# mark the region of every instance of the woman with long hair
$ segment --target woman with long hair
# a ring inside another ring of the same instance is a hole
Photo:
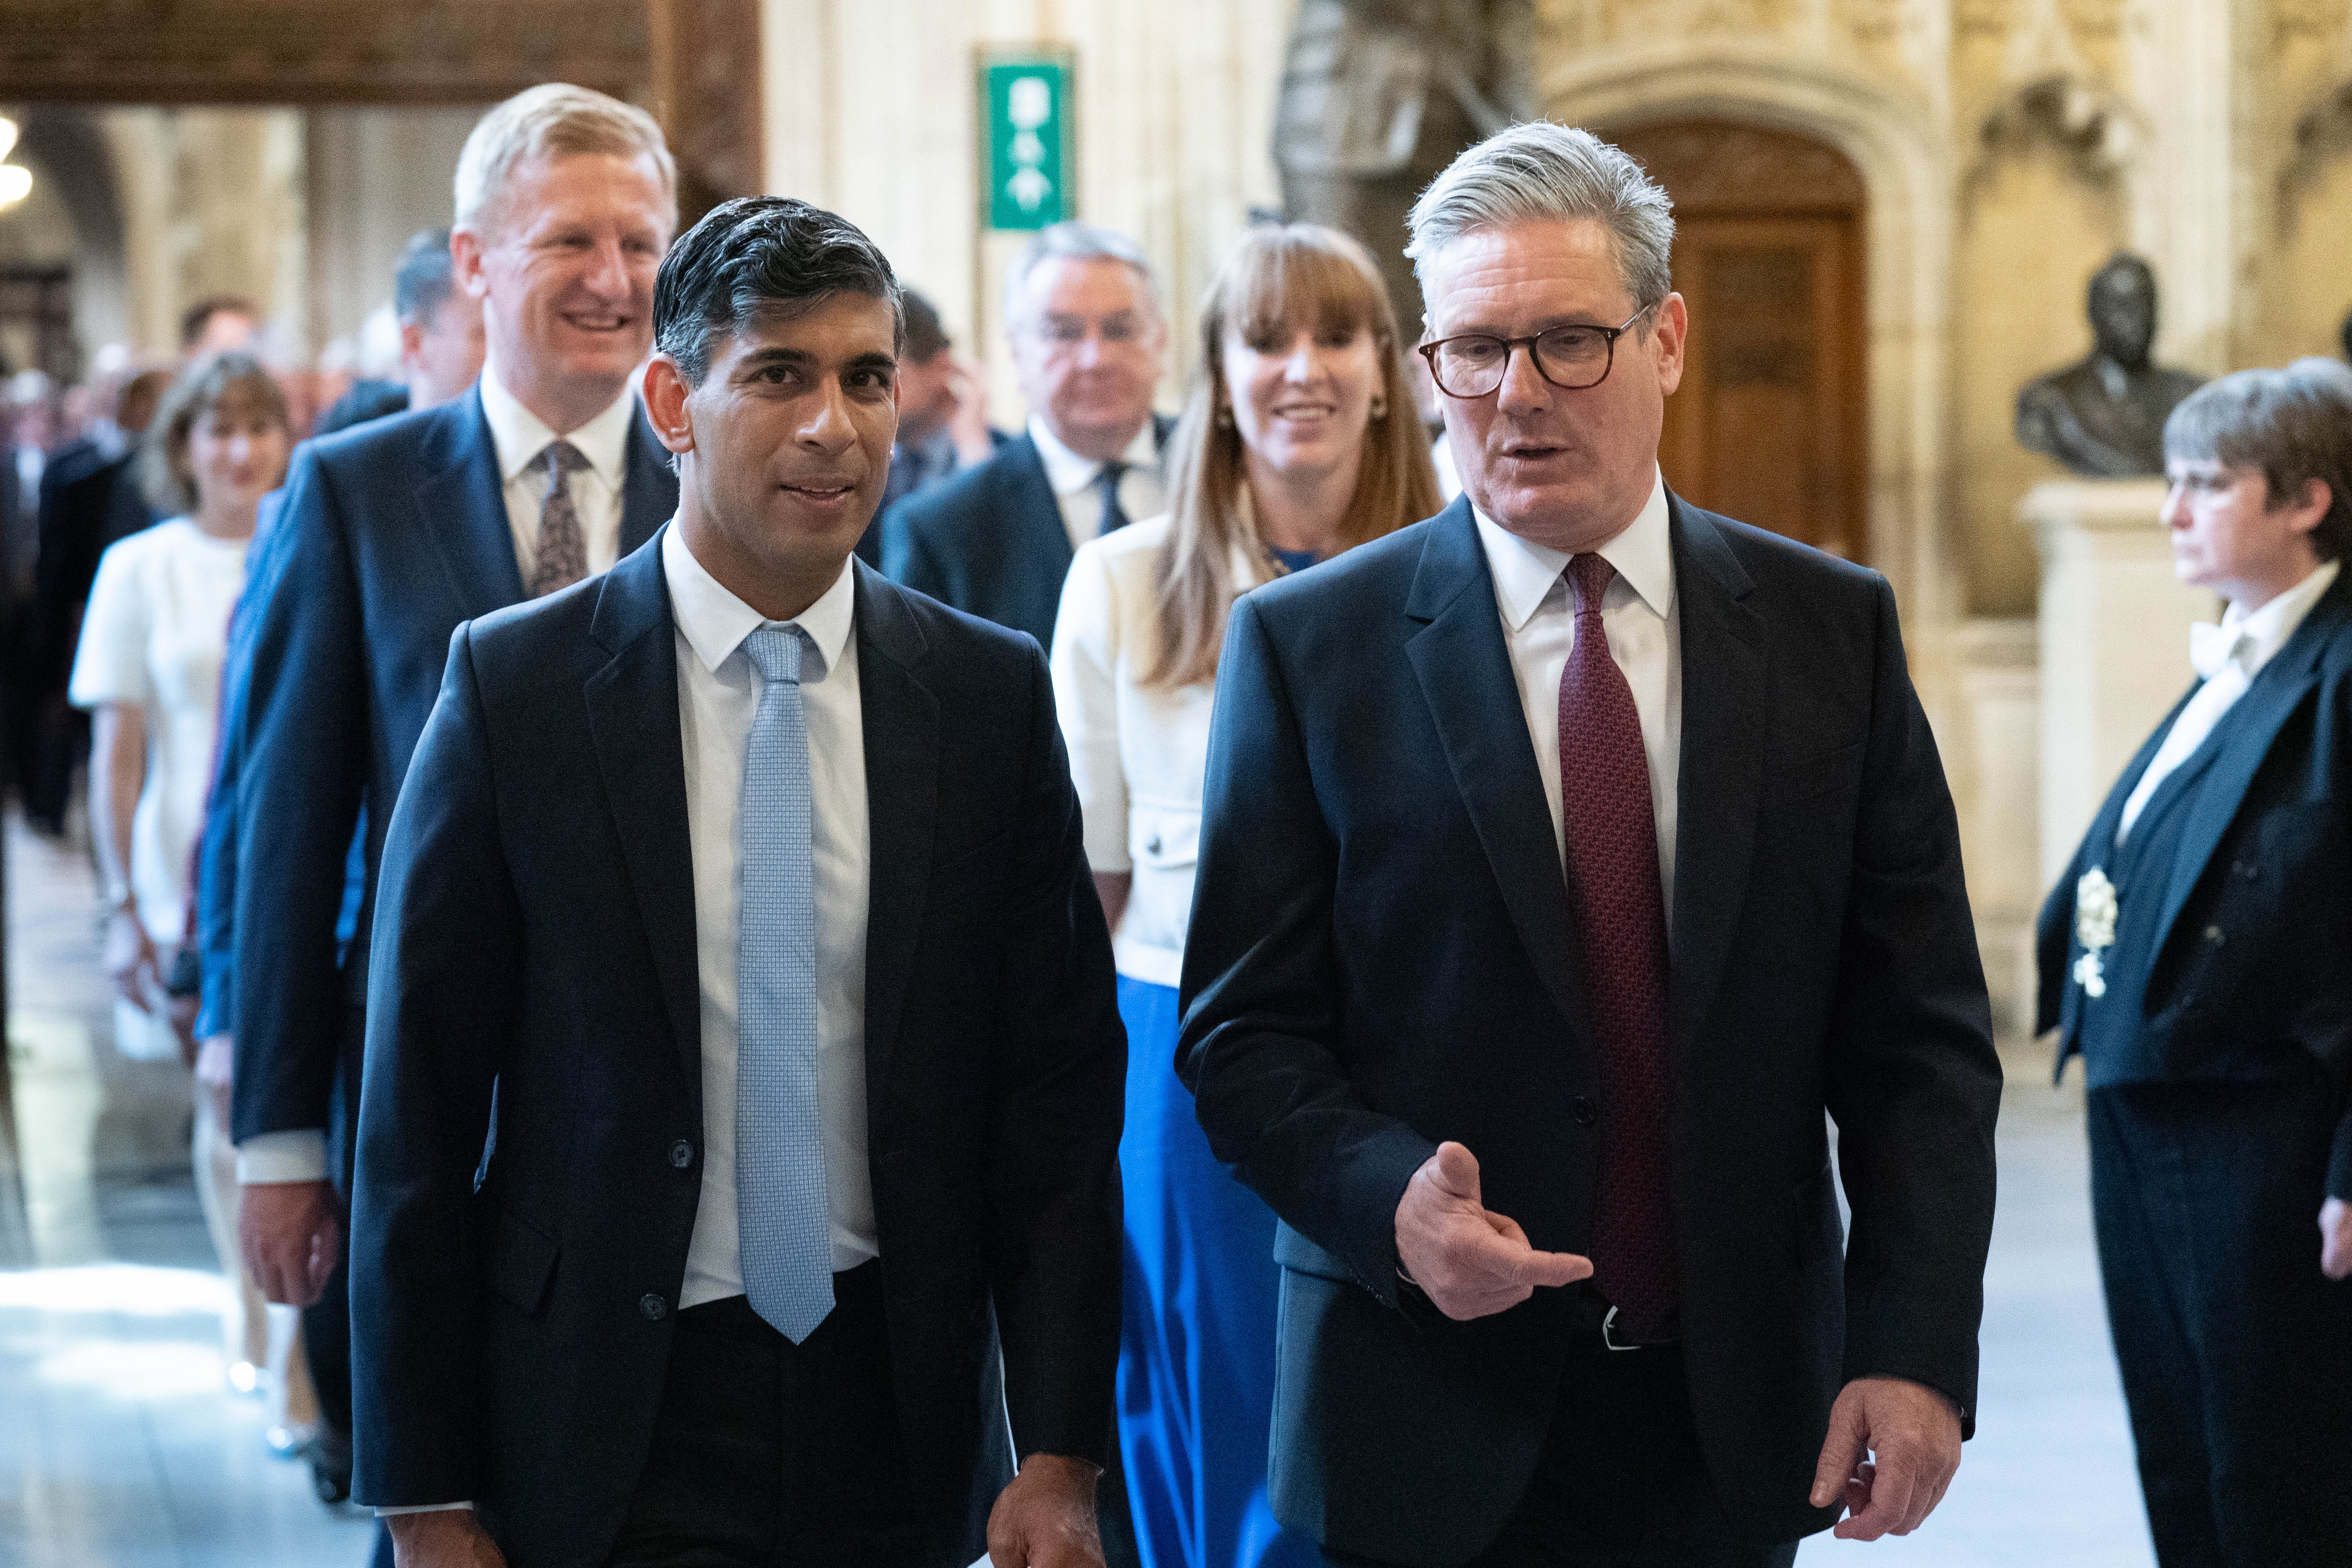
[[[1086,845],[1114,936],[1121,1012],[1130,1037],[1126,1131],[1121,1152],[1128,1241],[1119,1398],[1121,1451],[1144,1568],[1282,1568],[1318,1562],[1315,1543],[1276,1524],[1265,1496],[1277,1278],[1272,1213],[1215,1163],[1173,1068],[1179,973],[1191,903],[1215,670],[1229,610],[1239,595],[1437,512],[1442,503],[1411,393],[1400,334],[1378,268],[1360,244],[1330,229],[1301,225],[1251,229],[1212,284],[1201,313],[1201,365],[1169,452],[1170,512],[1082,545],[1066,584],[1051,655],[1056,698],[1083,811]]]
[[[167,520],[118,541],[101,557],[88,601],[69,685],[71,702],[93,713],[89,820],[108,908],[105,958],[114,985],[116,1048],[131,1058],[179,1058],[197,1068],[193,1149],[196,1189],[224,1272],[233,1283],[226,1327],[232,1384],[248,1391],[271,1372],[271,1446],[289,1453],[316,1426],[315,1405],[291,1308],[270,1313],[242,1262],[235,1231],[238,1195],[223,1063],[199,1063],[194,1029],[197,1003],[190,917],[194,854],[211,781],[229,619],[246,582],[247,556],[262,496],[284,482],[293,441],[288,405],[277,381],[253,355],[233,350],[195,361],[169,388],[143,440],[142,486]]]

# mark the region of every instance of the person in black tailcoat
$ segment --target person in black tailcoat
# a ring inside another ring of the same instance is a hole
[[[2352,1563],[2352,585],[2341,570],[2352,536],[2352,371],[2317,359],[2222,377],[2179,404],[2164,429],[2169,487],[2163,510],[2180,580],[2227,600],[2221,624],[2193,626],[2190,654],[2200,679],[2127,765],[2041,913],[2039,1028],[2059,1030],[2058,1073],[2077,1054],[2085,1060],[2095,1218],[2111,1330],[2128,1404],[2148,1516],[2162,1568],[2327,1568]]]

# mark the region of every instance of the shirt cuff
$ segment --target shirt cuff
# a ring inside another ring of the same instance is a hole
[[[380,1507],[374,1509],[373,1513],[379,1518],[437,1511],[474,1510],[475,1505],[471,1500],[450,1503],[429,1505],[412,1505]]]
[[[321,1181],[327,1177],[326,1142],[324,1130],[299,1130],[257,1135],[236,1145],[237,1179],[240,1184],[264,1184]]]

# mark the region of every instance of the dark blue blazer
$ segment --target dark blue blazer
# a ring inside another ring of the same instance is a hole
[[[2316,1065],[2337,1096],[2352,1098],[2352,571],[2342,572],[2283,648],[2264,666],[2208,745],[2215,750],[2159,895],[2162,899],[2142,997],[2142,1018],[2126,1050],[2085,1063],[2092,1086],[2277,1075]],[[2121,811],[2189,698],[2186,694],[2128,763],[2042,910],[2038,928],[2038,1030],[2059,1029],[2058,1071],[2079,1048],[2085,995],[2071,973],[2082,950],[2076,932],[2076,883],[2112,847]],[[2352,1199],[2352,1103],[2348,1103],[2330,1159],[2328,1193]]]
[[[238,753],[235,877],[217,879],[234,940],[235,1138],[310,1127],[348,1131],[332,1113],[350,1008],[364,1000],[369,910],[386,824],[437,689],[451,632],[461,623],[524,598],[492,439],[476,392],[446,405],[360,426],[299,448],[249,614],[241,689],[227,702],[236,725],[223,743]],[[640,417],[632,426],[625,472],[621,547],[625,554],[647,539],[676,508],[676,481],[667,458]],[[364,808],[368,879],[347,964],[338,959],[347,855]]]
[[[517,1568],[603,1563],[649,1448],[702,1179],[698,958],[674,625],[656,543],[596,581],[464,627],[390,830],[376,923],[353,1230],[357,1497],[377,1506],[471,1499]],[[977,1555],[992,1497],[1012,1473],[1005,1415],[1019,1448],[1103,1459],[1119,1323],[1119,1141],[1125,1056],[1108,934],[1091,883],[1044,658],[1025,641],[899,589],[859,563],[855,616],[870,824],[865,1035],[869,1149],[894,1384],[913,1483],[955,1565]]]
[[[1591,1231],[1599,1087],[1563,867],[1468,503],[1237,602],[1217,680],[1177,1062],[1215,1153],[1276,1210],[1283,1283],[1271,1485],[1277,1518],[1337,1547],[1397,1564],[1457,1564],[1482,1551],[1522,1497],[1555,1414],[1576,1406],[1563,1383],[1568,1296],[1553,1289],[1494,1318],[1453,1323],[1401,1284],[1393,1215],[1409,1178],[1444,1140],[1462,1141],[1481,1162],[1486,1205],[1518,1221],[1537,1248],[1585,1253]],[[1931,734],[1908,678],[1891,591],[1877,574],[1675,500],[1670,520],[1682,641],[1683,729],[1671,969],[1671,1152],[1685,1358],[1700,1437],[1724,1507],[1758,1541],[1791,1540],[1832,1521],[1806,1500],[1834,1395],[1847,1379],[1885,1373],[1928,1384],[1972,1411],[2000,1079],[1952,806]],[[1853,1231],[1842,1247],[1823,1111],[1834,1117]]]
[[[882,514],[875,526],[881,538],[881,569],[895,581],[958,608],[1030,635],[1050,648],[1063,586],[1075,553],[1058,504],[1034,440],[1024,433],[1005,442],[991,458],[902,500]],[[1163,447],[1172,422],[1155,416],[1155,434]]]

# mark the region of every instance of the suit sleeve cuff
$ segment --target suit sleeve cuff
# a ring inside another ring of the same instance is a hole
[[[438,1511],[473,1510],[476,1505],[471,1501],[428,1505],[408,1505],[380,1507],[373,1509],[374,1515],[379,1518]]]
[[[324,1130],[301,1130],[259,1134],[236,1145],[237,1179],[240,1184],[262,1184],[322,1181],[328,1176]]]

